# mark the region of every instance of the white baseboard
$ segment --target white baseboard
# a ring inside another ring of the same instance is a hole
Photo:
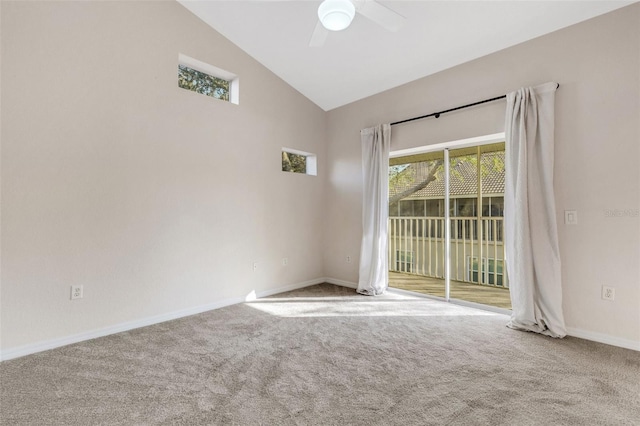
[[[316,279],[267,290],[252,293],[244,297],[237,297],[229,298],[212,303],[154,316],[118,324],[99,329],[63,337],[44,341],[4,350],[0,352],[0,361],[4,361],[52,349],[134,329],[164,322],[201,313],[248,301],[257,298],[267,297],[276,294],[298,289],[325,282],[325,278],[318,278]]]
[[[270,296],[286,292],[319,284],[326,282],[324,278],[318,278],[306,281],[285,286],[263,291],[257,292],[257,298],[261,298]]]
[[[349,288],[357,289],[357,283],[355,283],[343,280],[333,278],[329,277],[324,277],[324,282]]]
[[[574,337],[610,345],[633,350],[640,351],[640,341],[636,341],[617,337],[595,332],[588,331],[575,328],[567,327],[567,335]]]

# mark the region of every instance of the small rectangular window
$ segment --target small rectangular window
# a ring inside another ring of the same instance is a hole
[[[314,176],[317,175],[317,158],[315,154],[300,151],[287,148],[282,148],[282,171],[305,174]]]
[[[487,284],[500,286],[504,286],[503,281],[504,267],[503,260],[501,259],[496,260],[492,258],[482,258],[482,270],[479,272],[478,258],[476,257],[467,256],[467,264],[466,279],[469,281],[481,284]]]
[[[219,99],[226,101],[229,101],[229,96],[230,82],[190,68],[183,65],[178,65],[178,83],[179,87]]]
[[[239,104],[239,80],[237,76],[229,72],[189,57],[185,55],[180,54],[178,58],[178,87],[235,104]]]
[[[414,261],[413,258],[413,252],[411,251],[396,250],[396,271],[405,272],[413,272]]]

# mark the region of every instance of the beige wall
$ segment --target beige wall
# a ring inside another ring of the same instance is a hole
[[[175,2],[2,2],[2,104],[11,106],[2,110],[2,226],[1,349],[6,350],[243,296],[254,290],[263,291],[322,277],[323,178],[281,173],[280,148],[286,146],[318,154],[319,176],[326,174],[324,112]],[[235,73],[240,77],[240,105],[235,105],[177,88],[177,62],[179,52]],[[74,284],[84,285],[84,299],[70,302],[70,288]],[[282,267],[281,258],[288,257],[288,266]]]
[[[567,325],[573,333],[640,343],[640,218],[631,216],[613,218],[605,216],[605,209],[640,209],[640,179],[638,163],[640,159],[640,3],[462,65],[329,112],[328,117],[328,188],[325,246],[325,270],[330,277],[357,283],[357,262],[347,264],[345,256],[359,257],[361,229],[361,155],[359,129],[383,122],[390,122],[449,108],[506,93],[519,87],[553,81],[561,83],[556,99],[556,143],[555,184],[563,273],[563,303]],[[430,119],[392,127],[392,150],[396,150],[500,132],[504,130],[504,101]],[[579,222],[577,226],[563,226],[563,210],[578,210]],[[601,299],[601,285],[616,287],[616,301],[610,302]]]

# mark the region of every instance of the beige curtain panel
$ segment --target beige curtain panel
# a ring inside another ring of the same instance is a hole
[[[367,295],[379,295],[384,293],[388,286],[388,168],[391,134],[391,128],[388,123],[370,128],[361,130],[363,179],[363,234],[361,248],[359,270],[359,280],[356,292]]]
[[[555,337],[564,337],[566,332],[562,309],[561,267],[559,251],[553,183],[554,153],[554,102],[557,83],[549,83],[535,87],[523,88],[507,95],[506,128],[505,227],[506,264],[509,278],[512,304],[512,314],[508,327],[536,332]]]

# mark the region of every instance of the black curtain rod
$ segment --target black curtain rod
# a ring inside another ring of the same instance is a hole
[[[496,97],[492,98],[461,106],[442,111],[429,114],[400,121],[390,123],[391,126],[413,121],[426,118],[431,117],[439,118],[441,114],[443,114],[454,111],[474,106],[506,98],[506,95]],[[559,88],[559,84],[557,84],[557,88]]]

